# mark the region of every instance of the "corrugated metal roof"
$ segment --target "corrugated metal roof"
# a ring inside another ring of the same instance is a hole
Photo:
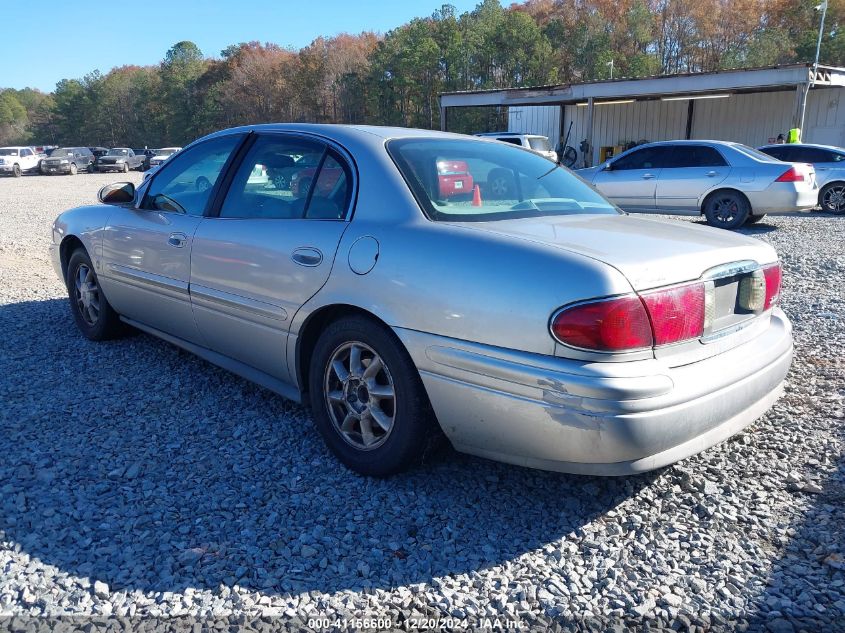
[[[749,72],[769,70],[782,70],[800,68],[810,68],[814,65],[808,62],[754,67],[742,67],[721,69],[713,71],[679,73],[651,75],[636,77],[618,77],[611,79],[601,79],[579,82],[500,88],[490,88],[473,90],[451,91],[438,93],[442,95],[477,94],[492,92],[524,90],[543,90],[564,89],[576,86],[583,86],[618,83],[628,81],[643,81],[655,79],[661,79],[715,75],[739,72]],[[821,65],[817,68],[834,72],[845,73],[845,68]]]

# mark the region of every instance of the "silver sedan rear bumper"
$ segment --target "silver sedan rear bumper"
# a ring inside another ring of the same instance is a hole
[[[792,359],[791,325],[782,311],[775,308],[764,331],[750,341],[716,356],[680,367],[670,367],[658,359],[615,363],[590,363],[500,349],[404,330],[396,330],[416,363],[443,430],[457,450],[505,462],[549,470],[598,475],[627,475],[659,468],[699,452],[734,435],[767,411],[779,396]]]
[[[803,183],[781,183],[775,182],[763,191],[744,191],[748,198],[754,215],[783,213],[810,210],[817,206],[819,192],[818,188],[808,186]]]

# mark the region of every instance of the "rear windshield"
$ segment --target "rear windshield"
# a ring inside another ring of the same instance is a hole
[[[157,155],[162,156],[169,156],[176,152],[178,150],[174,149],[161,149],[156,152]]]
[[[580,178],[538,155],[506,144],[469,140],[437,139],[399,139],[388,142],[387,148],[426,215],[434,221],[485,221],[532,217],[581,214],[619,214],[618,210]]]
[[[545,137],[527,137],[528,142],[531,149],[539,151],[551,151],[550,141]]]
[[[770,155],[748,146],[737,143],[732,145],[733,148],[742,153],[756,160],[764,162],[780,162],[776,158]]]
[[[17,149],[7,148],[0,148],[0,156],[19,156],[18,151]]]

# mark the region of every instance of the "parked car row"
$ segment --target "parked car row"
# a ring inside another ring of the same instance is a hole
[[[158,149],[135,149],[124,147],[109,148],[96,146],[92,147],[53,147],[39,153],[38,148],[24,146],[0,147],[0,173],[17,177],[25,173],[39,173],[47,175],[65,174],[74,175],[81,172],[107,172],[112,171],[127,172],[131,170],[145,171],[160,164],[181,148],[173,147]]]

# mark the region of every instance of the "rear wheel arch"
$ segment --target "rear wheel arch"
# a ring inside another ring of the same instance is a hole
[[[713,196],[720,193],[728,192],[737,194],[743,197],[748,204],[748,208],[751,209],[753,215],[754,208],[751,206],[751,202],[745,194],[738,189],[734,189],[733,187],[721,187],[708,192],[701,201],[701,203],[698,207],[698,215],[704,215],[704,208]]]
[[[309,391],[309,371],[311,360],[317,341],[324,329],[334,322],[343,318],[353,316],[360,316],[370,319],[392,331],[390,327],[385,321],[374,314],[360,307],[349,304],[329,304],[318,309],[308,317],[299,329],[295,359],[295,372],[300,391],[304,394]],[[399,344],[404,348],[400,340]]]
[[[727,192],[739,195],[745,200],[748,205],[752,216],[753,214],[753,208],[747,196],[741,191],[732,187],[720,187],[707,193],[699,206],[699,214],[703,216],[705,207],[711,198],[718,194]]]

